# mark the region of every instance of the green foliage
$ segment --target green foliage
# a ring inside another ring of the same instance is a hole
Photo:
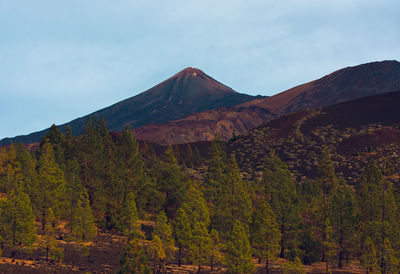
[[[266,160],[262,181],[262,186],[267,196],[269,203],[276,215],[276,218],[279,225],[282,237],[280,242],[281,248],[280,253],[280,257],[294,257],[297,252],[297,239],[299,220],[298,198],[295,184],[291,176],[291,174],[286,164],[284,163],[272,152]]]
[[[322,247],[321,243],[316,240],[312,232],[312,228],[308,226],[304,226],[299,236],[300,241],[299,246],[301,258],[304,264],[309,265],[317,261],[321,258]]]
[[[215,265],[221,265],[223,261],[223,258],[222,251],[224,248],[224,247],[220,240],[218,232],[214,229],[212,229],[210,234],[211,240],[211,246],[210,263],[211,271],[213,271]]]
[[[56,235],[56,221],[55,217],[51,208],[49,208],[47,213],[46,214],[47,217],[45,222],[43,238],[44,238],[43,248],[45,249],[46,255],[46,259],[48,262],[49,258],[56,261],[62,261],[63,257],[63,250],[59,247],[57,246]]]
[[[214,213],[212,223],[213,228],[222,233],[228,233],[232,230],[236,220],[240,221],[244,226],[247,231],[253,210],[249,192],[249,187],[242,179],[240,175],[236,160],[234,155],[232,155],[228,164],[227,169],[226,179],[225,183],[220,185],[221,188],[219,192],[219,196],[215,203]]]
[[[330,200],[331,194],[335,192],[338,184],[338,181],[336,176],[335,171],[334,165],[331,159],[331,156],[328,150],[324,148],[320,156],[317,168],[318,168],[320,186],[322,191],[322,206],[320,214],[321,224],[320,230],[322,235],[322,257],[321,261],[328,262],[327,255],[327,242],[327,220],[329,217],[329,208],[331,204]]]
[[[20,188],[15,191],[13,189],[7,198],[0,198],[0,239],[8,244],[11,249],[11,255],[13,258],[15,249],[31,248],[36,239],[36,230],[35,221],[30,201],[29,196]]]
[[[383,252],[383,260],[385,263],[385,268],[383,272],[392,273],[399,273],[400,269],[400,261],[398,257],[396,255],[395,251],[392,247],[390,241],[386,238],[384,239]]]
[[[351,252],[358,243],[357,231],[356,230],[359,225],[358,220],[358,206],[353,194],[349,187],[342,183],[336,192],[332,196],[332,204],[330,208],[330,217],[332,228],[331,242],[334,242],[337,248],[335,255],[339,269],[343,266],[345,257]]]
[[[205,181],[206,190],[205,194],[207,198],[207,200],[213,204],[218,204],[221,195],[224,191],[224,187],[226,179],[226,177],[224,173],[226,168],[225,161],[226,163],[226,154],[220,142],[214,141],[210,148],[209,155],[208,172]]]
[[[372,162],[370,162],[361,178],[359,193],[359,198],[361,221],[361,238],[363,242],[367,237],[372,241],[377,252],[378,263],[382,271],[385,272],[387,268],[387,263],[385,260],[385,238],[394,246],[399,247],[400,245],[400,241],[398,216],[398,208],[395,200],[392,183],[385,180],[379,168]]]
[[[193,229],[196,223],[202,222],[208,227],[210,223],[210,218],[209,211],[206,200],[204,198],[200,187],[197,182],[193,181],[189,187],[186,195],[185,202],[182,207],[186,212],[191,225]]]
[[[96,215],[97,219],[102,218],[105,211],[105,192],[104,185],[102,181],[102,164],[104,155],[102,152],[104,147],[97,123],[95,119],[92,120],[88,119],[85,126],[84,132],[76,148],[78,157],[77,158],[81,167],[81,177],[83,185],[87,190],[91,207],[97,213]]]
[[[375,246],[371,238],[367,237],[364,243],[363,244],[362,250],[362,254],[360,259],[361,265],[365,270],[366,268],[367,273],[371,273],[378,269]]]
[[[38,195],[37,191],[39,181],[38,180],[38,175],[36,170],[37,162],[30,152],[25,149],[21,142],[16,149],[16,160],[20,166],[20,172],[22,176],[21,180],[23,185],[24,192],[28,194],[32,202],[38,199],[37,195]]]
[[[40,156],[38,164],[38,175],[39,183],[34,196],[38,199],[32,201],[35,209],[40,212],[42,224],[42,230],[47,222],[46,218],[50,208],[56,215],[60,213],[65,192],[65,184],[64,173],[60,168],[55,161],[53,149],[50,143],[44,143],[42,147]]]
[[[280,266],[281,269],[284,274],[305,274],[306,272],[300,259],[298,258],[300,257],[295,257],[294,261],[289,261],[285,263],[282,263]]]
[[[164,248],[164,245],[162,241],[158,235],[155,235],[148,248],[148,251],[149,255],[153,262],[153,272],[157,274],[159,270],[162,274],[165,269],[165,265],[166,255]]]
[[[173,237],[171,225],[167,222],[167,218],[164,212],[162,212],[157,216],[154,231],[154,237],[156,236],[161,240],[162,246],[166,256],[166,258],[168,258],[172,257],[173,250],[174,246],[174,239]]]
[[[122,212],[122,218],[121,216],[123,227],[127,232],[128,237],[130,238],[133,231],[134,232],[135,232],[137,224],[138,219],[138,215],[136,206],[135,197],[133,193],[131,192],[130,191],[124,201]]]
[[[173,230],[175,239],[179,249],[178,254],[178,263],[179,267],[181,265],[182,253],[183,249],[189,247],[191,243],[192,237],[192,230],[190,222],[188,217],[184,209],[180,208],[177,212],[177,216],[174,223]]]
[[[55,161],[61,166],[64,162],[64,152],[63,145],[65,141],[65,137],[61,131],[59,130],[55,124],[53,124],[50,128],[46,135],[42,138],[40,146],[40,150],[42,150],[43,146],[47,143],[51,144],[54,152],[55,157]]]
[[[253,215],[251,229],[251,241],[254,253],[258,258],[262,258],[266,260],[266,271],[269,272],[269,264],[274,261],[279,253],[281,248],[280,246],[281,234],[279,230],[275,215],[270,205],[266,202],[262,201],[255,211]]]
[[[119,188],[116,192],[121,202],[122,203],[118,206],[123,208],[122,213],[122,218],[121,223],[124,224],[126,218],[124,208],[130,204],[135,203],[135,210],[137,212],[136,201],[132,201],[132,197],[135,197],[139,193],[143,195],[144,193],[140,193],[143,187],[144,180],[143,163],[139,151],[138,143],[134,138],[131,130],[128,125],[122,132],[121,136],[117,139],[116,155],[118,163],[117,166],[117,173]]]
[[[152,273],[150,267],[149,267],[147,258],[143,249],[140,245],[138,239],[133,239],[129,241],[120,261],[120,268],[118,272],[119,274],[128,273],[134,273],[143,274]]]
[[[96,231],[95,222],[89,202],[88,196],[86,190],[82,185],[79,175],[79,169],[78,162],[75,160],[68,160],[66,164],[66,198],[65,203],[67,211],[66,215],[69,221],[68,226],[70,229],[70,233],[69,238],[79,242],[79,241],[92,240],[96,235]]]
[[[21,168],[20,164],[17,160],[17,151],[14,145],[11,145],[8,149],[2,148],[0,155],[0,191],[6,193],[17,189],[22,179],[21,176]]]
[[[190,256],[191,260],[195,265],[199,265],[199,270],[202,264],[206,264],[209,260],[210,253],[212,246],[210,235],[209,235],[206,224],[202,222],[197,222],[194,226],[192,233],[192,238],[190,248]]]
[[[245,229],[239,221],[236,221],[235,223],[226,248],[226,262],[229,273],[251,273],[255,270],[254,266],[252,262],[252,252],[250,244],[247,237]]]
[[[164,196],[164,203],[163,207],[164,211],[168,217],[172,217],[176,212],[176,211],[181,205],[186,193],[188,185],[187,183],[188,181],[185,177],[180,168],[175,157],[171,148],[169,147],[165,152],[163,161],[156,168],[155,173],[157,180],[158,189]]]

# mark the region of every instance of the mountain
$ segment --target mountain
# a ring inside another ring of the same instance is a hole
[[[140,94],[88,115],[59,126],[58,126],[63,132],[67,125],[70,125],[74,134],[79,134],[83,131],[87,118],[96,117],[97,119],[104,118],[110,131],[121,131],[127,124],[134,128],[150,124],[160,123],[183,118],[194,113],[222,107],[226,107],[236,105],[254,99],[255,97],[248,95],[238,93],[212,78],[199,69],[193,68],[186,68],[170,78],[148,90]],[[0,141],[0,146],[14,142],[32,143],[38,141],[44,136],[48,129],[23,136],[19,136],[14,138],[7,138]]]
[[[239,164],[250,175],[254,170],[260,174],[263,168],[263,160],[272,149],[286,162],[293,173],[300,181],[303,175],[310,178],[316,177],[318,158],[323,148],[328,148],[332,156],[338,175],[355,184],[354,179],[358,177],[370,158],[374,159],[378,165],[383,166],[387,160],[396,172],[400,172],[400,118],[400,91],[365,97],[319,109],[302,110],[270,121],[250,131],[233,142],[229,143],[228,148],[229,153],[235,153]]]
[[[203,113],[197,113],[188,117],[162,124],[150,125],[136,129],[135,134],[137,139],[148,141],[163,145],[172,144],[180,144],[212,140],[216,134],[224,140],[230,140],[233,133],[242,134],[248,130],[256,127],[269,120],[285,114],[308,108],[317,108],[376,94],[386,93],[400,88],[400,63],[396,61],[382,61],[346,68],[332,73],[320,79],[307,83],[270,97],[246,102],[237,107],[226,108],[214,110]],[[261,108],[267,110],[262,112]]]
[[[374,62],[346,68],[339,70],[317,80],[304,84],[295,87],[283,92],[267,98],[252,100],[241,105],[244,106],[250,106],[254,105],[265,108],[279,115],[291,113],[300,110],[310,108],[318,108],[367,96],[395,91],[400,89],[400,63],[396,61],[383,61],[381,62]]]
[[[260,125],[265,121],[276,117],[274,114],[263,108],[253,106],[248,108],[240,107],[221,108],[193,114],[185,118],[156,125],[149,125],[135,129],[134,132],[135,138],[139,140],[147,141],[161,145],[170,145],[190,143],[202,141],[210,141],[214,139],[216,135],[225,140],[229,140],[236,134],[242,134],[251,129]]]

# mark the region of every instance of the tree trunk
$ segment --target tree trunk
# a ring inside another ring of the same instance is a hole
[[[328,274],[329,272],[328,260],[326,260],[326,264],[325,265],[326,269],[326,273]]]
[[[11,254],[10,258],[14,258],[15,254],[15,249],[13,248],[11,248]]]
[[[178,266],[181,267],[181,259],[182,249],[182,245],[179,245],[178,258]]]
[[[13,220],[12,229],[12,240],[11,253],[11,257],[12,259],[15,255],[15,252],[14,247],[16,243],[15,244],[16,240],[16,220],[14,216]]]
[[[270,259],[266,258],[266,263],[265,270],[267,274],[271,273],[269,271],[269,260]]]
[[[323,216],[322,233],[322,239],[323,243],[322,248],[322,256],[321,260],[322,262],[326,262],[327,261],[326,256],[326,214],[327,216],[326,209],[326,193],[324,190],[323,197]]]
[[[339,247],[338,262],[338,266],[340,270],[343,266],[343,264],[344,255],[343,248],[343,216],[341,212],[340,220],[341,226],[339,240]]]
[[[382,224],[382,250],[384,246],[385,232],[384,225],[383,225],[385,221],[385,182],[383,182],[382,193],[382,204],[383,202],[382,211],[382,216],[381,220]],[[381,264],[382,273],[386,273],[386,264],[384,256],[382,251]]]
[[[280,243],[281,245],[280,258],[284,258],[285,256],[285,243],[284,239],[285,227],[284,222],[281,226],[281,231],[280,231],[282,236],[281,239]]]
[[[46,261],[50,260],[49,259],[49,248],[47,244],[46,249]]]
[[[211,255],[210,264],[211,271],[213,271],[214,265],[214,246],[213,246]]]
[[[199,274],[201,269],[201,265],[199,265],[197,273]]]
[[[43,210],[42,215],[42,231],[46,230],[45,229],[46,219],[46,214],[45,210]]]

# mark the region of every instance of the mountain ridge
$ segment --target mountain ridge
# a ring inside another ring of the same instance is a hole
[[[267,109],[279,115],[295,112],[302,109],[313,108],[319,108],[338,103],[372,95],[395,91],[400,89],[400,62],[394,60],[372,62],[344,68],[333,72],[316,80],[299,85],[267,98],[259,99],[243,103],[242,106],[247,107],[252,105],[256,105]]]

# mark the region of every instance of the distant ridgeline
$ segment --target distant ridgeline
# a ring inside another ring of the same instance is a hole
[[[293,88],[268,98],[256,97],[238,93],[210,77],[200,70],[193,68],[188,68],[150,89],[140,94],[88,115],[59,126],[60,131],[65,132],[66,125],[70,125],[74,135],[82,134],[87,118],[105,119],[109,131],[122,131],[127,124],[132,128],[137,139],[162,145],[187,143],[213,140],[216,135],[220,136],[223,140],[229,140],[234,135],[241,135],[265,122],[283,115],[306,109],[315,109],[377,94],[383,94],[400,90],[400,63],[396,61],[384,61],[364,64],[339,70],[319,79]],[[46,133],[49,129],[13,138],[6,138],[0,141],[0,145],[21,142],[26,144],[38,142]]]

